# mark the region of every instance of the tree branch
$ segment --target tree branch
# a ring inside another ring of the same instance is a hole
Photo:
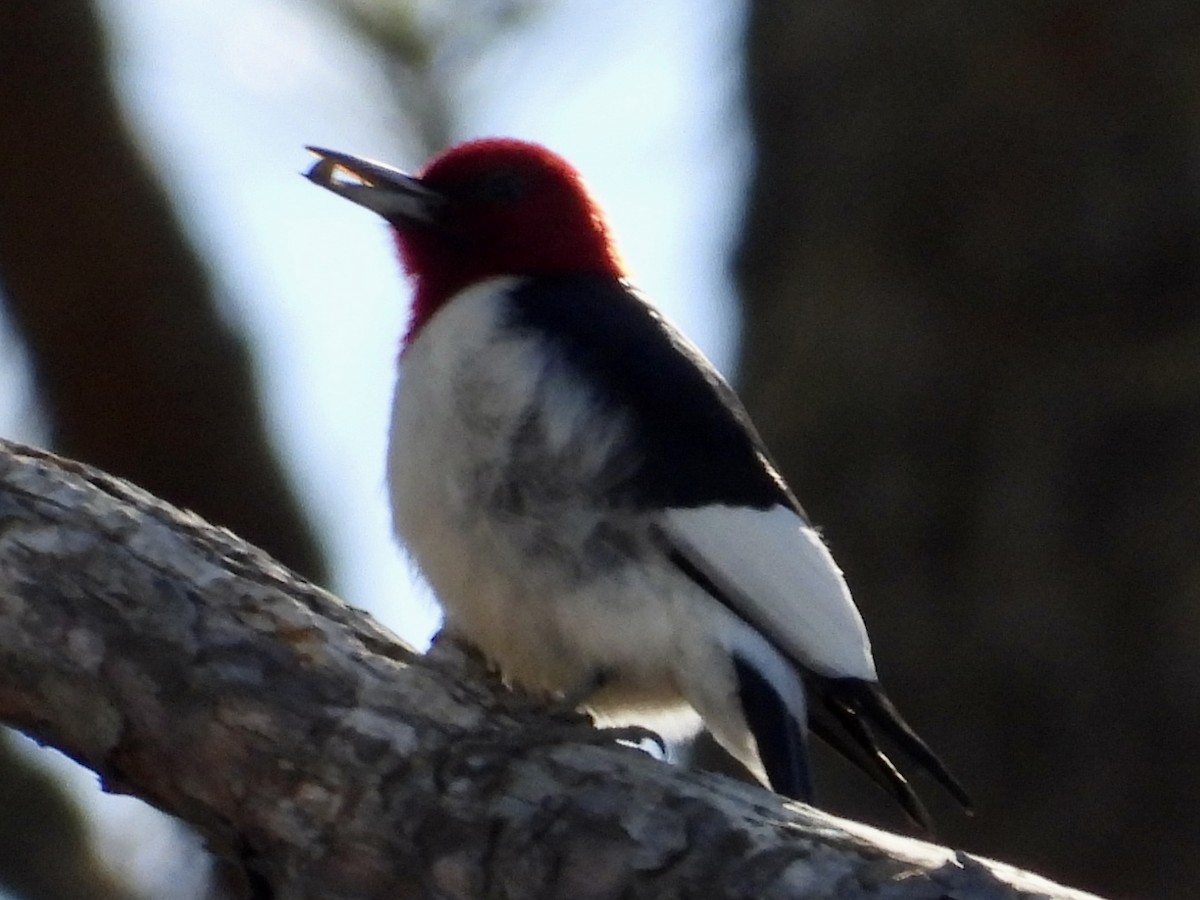
[[[242,540],[109,475],[32,449],[0,441],[0,717],[99,772],[106,789],[134,794],[194,824],[217,853],[244,866],[259,898],[355,898],[863,897],[922,898],[1086,897],[1007,867],[838,819],[728,780],[682,772],[633,749],[581,736],[580,723],[503,689],[466,653],[446,642],[422,657],[364,615],[296,576]]]

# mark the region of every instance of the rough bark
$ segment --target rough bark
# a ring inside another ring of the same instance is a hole
[[[133,793],[192,823],[219,854],[244,866],[251,891],[280,900],[360,898],[858,897],[921,898],[1085,897],[1027,874],[944,848],[845,822],[727,780],[685,773],[584,728],[584,721],[503,690],[471,657],[449,644],[422,658],[373,622],[235,537],[97,470],[16,445],[0,443],[0,717],[98,771],[107,789]]]
[[[947,834],[997,855],[1115,895],[1191,898],[1200,879],[1200,821],[1193,801],[1200,789],[1196,588],[1200,580],[1200,301],[1200,217],[1196,186],[1200,6],[1182,2],[852,4],[759,0],[749,5],[746,84],[756,143],[755,173],[736,271],[746,307],[741,392],[807,509],[824,529],[868,622],[885,685],[909,718],[966,781],[982,812],[974,821],[947,821]],[[860,816],[871,801],[831,772],[824,785],[841,811]]]

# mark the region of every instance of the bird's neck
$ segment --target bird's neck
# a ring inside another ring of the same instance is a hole
[[[466,285],[456,285],[432,281],[423,277],[413,277],[413,294],[408,324],[401,344],[401,354],[410,345],[433,315]]]

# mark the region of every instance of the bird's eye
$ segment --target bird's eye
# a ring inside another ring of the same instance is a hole
[[[505,170],[489,173],[481,179],[477,186],[478,196],[487,202],[503,205],[514,203],[522,197],[525,191],[525,179],[515,172]]]

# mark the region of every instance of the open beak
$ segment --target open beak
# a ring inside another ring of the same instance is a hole
[[[306,148],[319,158],[305,174],[310,181],[378,214],[397,227],[417,223],[429,224],[434,222],[440,209],[446,205],[445,197],[423,185],[417,178],[380,163],[339,152],[310,146]]]

